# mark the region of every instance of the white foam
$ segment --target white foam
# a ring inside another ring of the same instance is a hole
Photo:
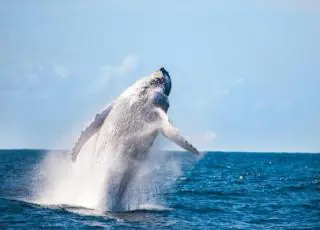
[[[170,208],[169,208],[165,206],[157,204],[141,204],[140,206],[139,204],[138,210],[142,210],[157,211],[171,211],[174,209]]]
[[[93,153],[95,146],[96,136],[94,135],[84,146],[76,163],[72,163],[70,157],[65,153],[49,153],[42,164],[41,173],[44,174],[44,184],[37,201],[44,204],[65,204],[97,209],[101,209],[101,201],[103,194],[104,181],[106,176],[105,169],[106,165],[101,164],[95,157]]]
[[[37,187],[37,196],[36,203],[47,205],[58,205],[62,204],[106,211],[109,211],[106,205],[107,201],[112,201],[113,197],[108,197],[108,186],[112,186],[112,179],[108,178],[110,169],[121,168],[120,162],[110,156],[115,154],[103,153],[103,157],[98,157],[94,155],[94,151],[96,142],[95,134],[83,147],[75,164],[71,162],[71,157],[67,153],[57,152],[52,152],[48,153],[41,165],[39,173],[43,179],[42,185]],[[124,206],[125,210],[157,209],[162,210],[165,203],[160,195],[163,190],[169,188],[175,181],[180,174],[180,162],[171,160],[166,157],[165,153],[153,150],[150,154],[149,158],[139,166],[139,171],[127,190],[123,199],[125,204]]]

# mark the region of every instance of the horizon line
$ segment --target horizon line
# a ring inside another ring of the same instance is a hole
[[[213,152],[214,153],[253,153],[268,154],[272,153],[279,154],[320,154],[320,152],[310,152],[304,151],[306,152],[296,151],[267,151],[241,150],[200,150],[200,152],[205,153]],[[20,151],[25,150],[29,151],[33,150],[40,151],[69,151],[69,149],[57,149],[39,148],[0,148],[0,151],[4,151],[15,150]],[[174,152],[188,152],[184,150],[180,150],[164,149],[166,150],[161,150],[159,151]]]

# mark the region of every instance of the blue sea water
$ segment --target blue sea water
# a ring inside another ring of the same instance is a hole
[[[208,152],[201,159],[197,159],[191,154],[184,152],[167,152],[166,160],[161,167],[166,167],[166,163],[173,160],[180,162],[181,173],[169,187],[157,194],[165,202],[158,206],[147,207],[143,209],[117,213],[105,212],[62,204],[50,205],[45,205],[35,202],[37,189],[42,187],[41,165],[48,152],[44,150],[0,150],[0,229],[32,229],[44,227],[50,228],[79,229],[95,228],[112,229],[273,229],[320,229],[320,154],[255,153]]]

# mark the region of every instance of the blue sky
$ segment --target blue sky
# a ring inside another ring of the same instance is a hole
[[[320,152],[320,4],[312,0],[271,1],[168,1],[61,1],[0,1],[0,148],[70,148],[82,128],[97,112],[137,79],[150,73],[163,65],[168,69],[172,77],[173,85],[169,115],[174,124],[201,149],[228,150]]]

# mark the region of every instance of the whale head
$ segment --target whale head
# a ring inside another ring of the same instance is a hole
[[[148,84],[149,82],[150,87],[157,89],[161,89],[166,96],[169,96],[171,89],[171,78],[167,70],[163,67],[160,68],[160,69],[152,73],[148,80],[149,80]]]

